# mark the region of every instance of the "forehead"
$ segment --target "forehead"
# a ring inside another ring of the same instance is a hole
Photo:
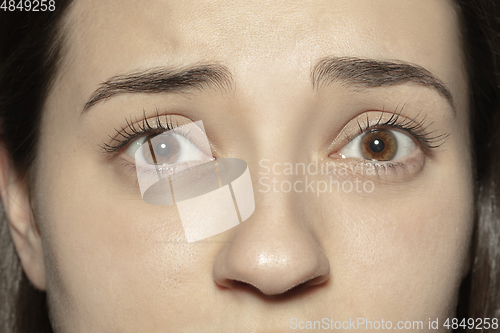
[[[461,89],[458,82],[463,82],[463,72],[456,70],[461,59],[457,17],[452,2],[431,0],[411,1],[390,0],[306,1],[185,0],[181,1],[155,0],[144,2],[122,0],[94,1],[78,0],[73,7],[70,16],[69,60],[71,76],[78,78],[87,97],[97,85],[110,77],[121,73],[161,66],[181,66],[210,61],[220,62],[242,74],[260,68],[288,70],[292,68],[299,73],[309,74],[312,64],[318,59],[325,56],[354,56],[364,58],[399,60],[417,64],[429,70],[449,86],[455,96]]]

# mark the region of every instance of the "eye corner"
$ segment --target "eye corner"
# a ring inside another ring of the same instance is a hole
[[[350,159],[347,157],[341,152],[342,148],[340,149],[339,149],[330,153],[329,152],[328,158],[335,159],[333,160],[338,160],[340,161]]]

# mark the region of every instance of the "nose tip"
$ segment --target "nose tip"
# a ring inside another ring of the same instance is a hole
[[[310,236],[302,234],[297,237],[292,237],[288,237],[263,240],[262,238],[252,243],[252,238],[233,242],[231,243],[219,253],[213,267],[213,276],[216,283],[221,286],[232,289],[242,284],[251,285],[264,295],[278,295],[300,286],[308,287],[321,284],[328,280],[330,272],[329,261],[318,243]]]

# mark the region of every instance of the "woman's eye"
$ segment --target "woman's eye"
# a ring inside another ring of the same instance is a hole
[[[131,142],[125,151],[128,156],[143,164],[149,164],[162,165],[187,162],[192,161],[201,161],[207,159],[206,154],[201,151],[198,147],[185,137],[179,134],[172,133],[170,132],[152,136],[147,136],[139,138]]]
[[[408,135],[395,130],[383,129],[375,129],[359,135],[346,145],[340,152],[341,156],[347,158],[354,158],[378,161],[385,161],[398,160],[409,155],[417,149],[417,146],[412,138]]]

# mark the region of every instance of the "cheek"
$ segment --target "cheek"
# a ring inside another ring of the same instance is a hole
[[[449,315],[453,313],[454,299],[463,275],[464,266],[472,227],[472,184],[470,180],[471,169],[455,167],[445,171],[430,162],[418,181],[398,189],[378,184],[374,192],[362,198],[352,198],[340,201],[338,213],[332,220],[337,222],[329,236],[333,241],[329,247],[333,264],[337,269],[337,275],[333,274],[341,297],[352,300],[356,305],[352,308],[362,314],[370,313],[374,319],[378,310],[379,315],[390,313],[401,319],[413,313],[415,317],[424,318]]]
[[[212,267],[201,259],[216,249],[186,244],[181,222],[175,206],[151,206],[142,201],[138,187],[123,187],[112,168],[105,168],[96,161],[68,152],[65,159],[48,163],[42,168],[40,177],[43,181],[43,193],[38,200],[41,222],[44,227],[47,251],[52,254],[48,259],[48,289],[55,301],[55,314],[78,315],[74,320],[85,321],[86,317],[93,322],[97,319],[114,318],[125,327],[137,325],[141,321],[137,309],[142,309],[140,315],[150,317],[152,326],[155,319],[173,315],[180,302],[185,306],[195,305],[198,301],[195,293],[189,291],[205,281],[199,276],[210,277]],[[186,293],[194,295],[185,300]]]

